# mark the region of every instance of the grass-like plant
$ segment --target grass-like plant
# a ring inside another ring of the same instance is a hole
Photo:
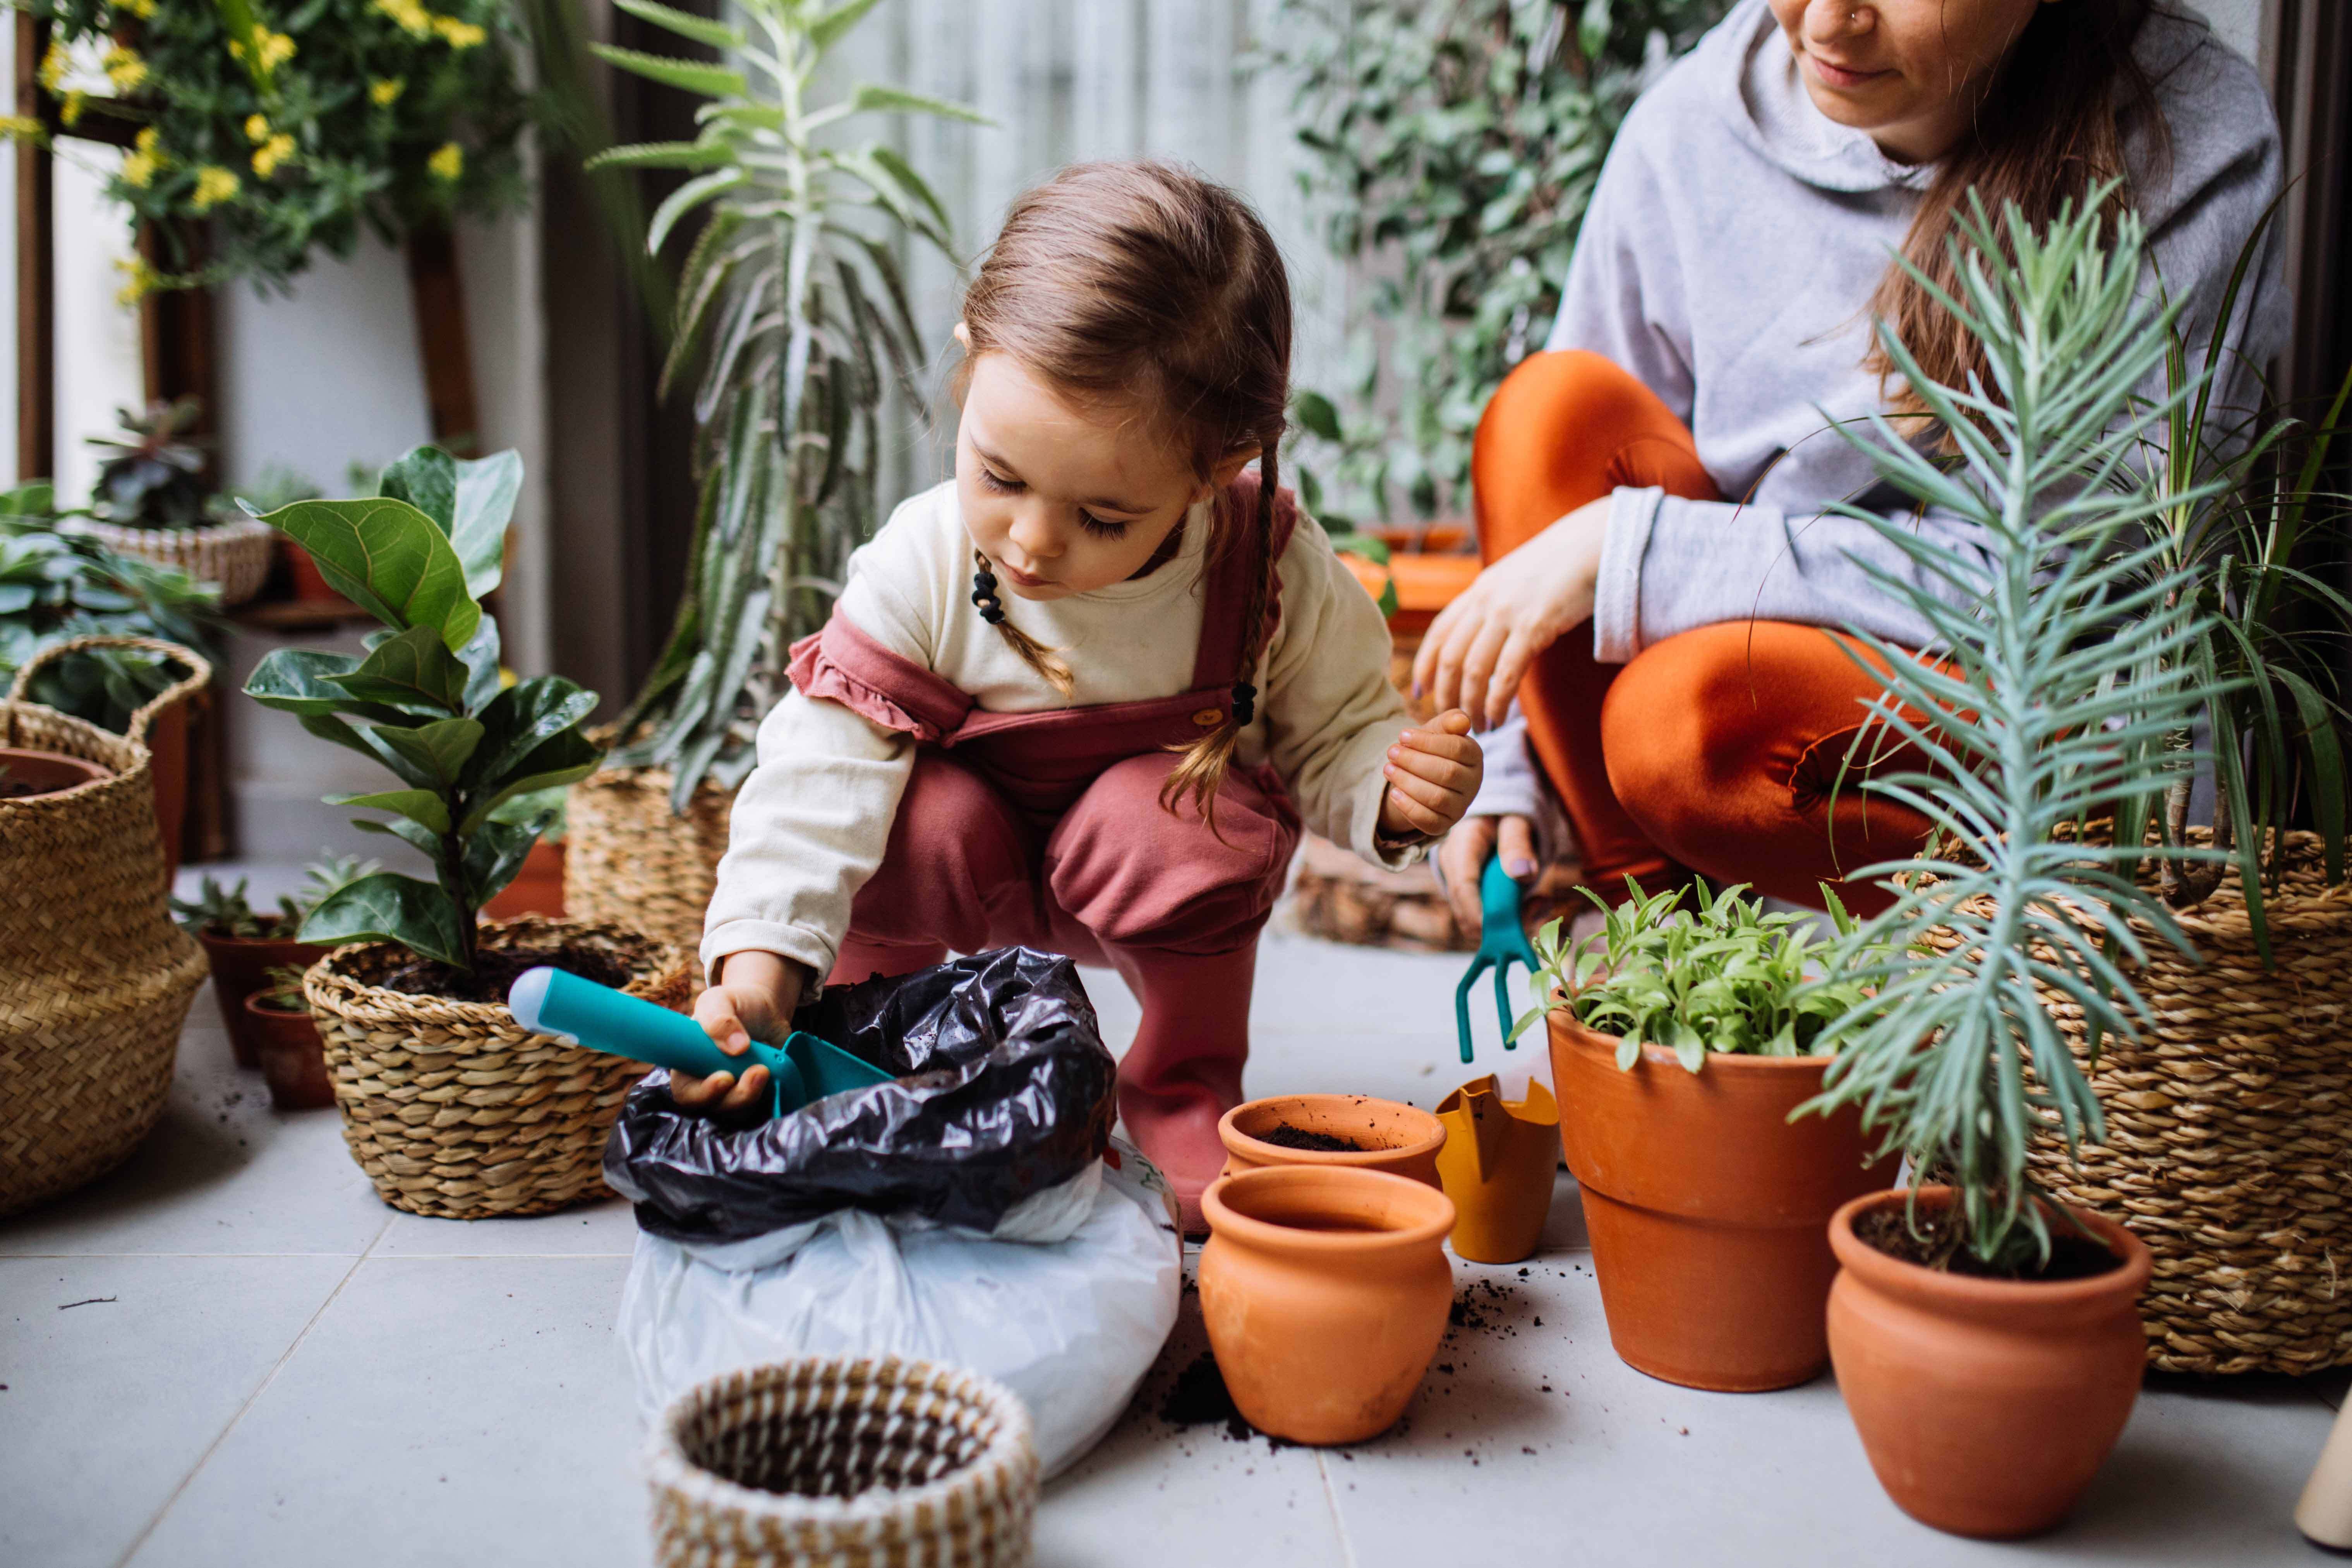
[[[741,0],[742,26],[690,16],[648,0],[614,0],[628,14],[723,54],[718,64],[595,45],[594,53],[615,67],[702,97],[695,142],[626,145],[597,154],[590,168],[683,169],[692,175],[656,207],[645,234],[647,253],[658,253],[677,224],[706,205],[711,209],[684,264],[663,390],[700,364],[696,395],[699,501],[685,593],[662,655],[622,720],[617,764],[669,766],[678,810],[706,776],[730,789],[751,769],[756,722],[784,694],[790,643],[823,626],[855,550],[877,527],[883,396],[894,382],[911,408],[924,404],[917,375],[926,358],[892,239],[910,235],[953,259],[945,206],[914,169],[882,141],[845,142],[840,133],[855,117],[895,111],[981,121],[966,107],[868,82],[830,104],[813,101],[814,79],[829,51],[873,9],[877,0]]]
[[[2127,831],[2110,839],[2082,831],[2096,817],[2148,822],[2179,773],[2200,760],[2177,745],[2221,686],[2195,656],[2212,628],[2188,567],[2169,561],[2158,524],[2168,509],[2216,494],[2215,482],[2176,489],[2137,461],[2201,377],[2149,401],[2135,390],[2161,384],[2179,311],[2140,293],[2147,237],[2136,216],[2102,221],[2103,194],[2036,232],[2011,208],[1998,226],[1978,202],[1959,224],[1960,298],[1941,297],[1984,345],[1992,384],[1936,385],[1883,323],[1880,341],[1953,445],[1948,460],[1907,441],[1883,417],[1842,433],[1904,492],[1976,525],[1974,549],[1922,538],[1906,519],[1843,507],[1902,553],[1911,570],[1865,569],[1880,589],[1933,629],[1932,659],[1856,632],[1888,665],[1872,718],[1916,748],[1926,765],[1868,777],[1863,787],[1919,811],[1936,829],[1918,855],[1860,869],[1895,890],[1893,906],[1840,940],[1851,976],[1874,988],[1878,1005],[1832,1019],[1819,1043],[1837,1052],[1814,1110],[1855,1104],[1887,1152],[1908,1157],[1914,1183],[1948,1181],[1957,1193],[1953,1241],[1995,1269],[2025,1273],[2048,1248],[2048,1224],[2024,1162],[2032,1142],[2054,1133],[2072,1150],[2105,1135],[2097,1099],[2052,1013],[2063,1004],[2081,1010],[2093,1047],[2150,1016],[2129,971],[2147,956],[2141,931],[2187,946],[2162,898],[2135,877],[2145,851]]]
[[[1515,1022],[1513,1040],[1544,1017],[1556,991],[1577,1019],[1598,1033],[1620,1037],[1616,1065],[1630,1070],[1646,1043],[1671,1048],[1685,1069],[1699,1072],[1708,1053],[1794,1057],[1824,1052],[1826,1027],[1832,1020],[1874,1005],[1865,987],[1832,965],[1839,955],[1832,939],[1814,934],[1811,916],[1767,910],[1738,884],[1713,893],[1701,882],[1685,910],[1685,889],[1648,895],[1628,877],[1629,899],[1613,908],[1585,889],[1605,917],[1601,931],[1565,941],[1560,919],[1547,921],[1533,942],[1540,963],[1530,983],[1538,1005]],[[1840,935],[1852,935],[1855,922],[1825,888],[1832,921]]]
[[[499,630],[478,602],[500,579],[505,534],[521,479],[521,462],[512,451],[468,463],[427,446],[385,468],[377,498],[296,501],[265,519],[310,552],[329,585],[383,622],[363,658],[296,647],[274,650],[256,669],[244,690],[266,706],[294,713],[306,730],[381,763],[397,777],[396,789],[329,797],[331,803],[385,812],[390,819],[354,818],[355,826],[403,838],[433,862],[435,882],[380,870],[339,886],[308,912],[298,935],[307,942],[390,941],[462,973],[475,969],[478,910],[514,878],[545,823],[541,816],[517,821],[502,809],[520,796],[568,784],[592,773],[603,754],[580,729],[598,699],[563,678],[542,676],[503,686]]]

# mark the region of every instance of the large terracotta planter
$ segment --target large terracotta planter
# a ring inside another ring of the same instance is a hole
[[[0,747],[0,799],[27,799],[64,792],[110,775],[110,771],[100,763],[60,752],[25,748]]]
[[[301,942],[276,934],[248,939],[225,937],[200,931],[197,937],[209,960],[215,995],[237,1066],[252,1069],[262,1065],[258,1046],[259,1033],[247,1006],[247,1000],[263,991],[268,984],[268,971],[275,968],[307,969],[328,952],[327,947]],[[260,917],[259,922],[275,932],[280,922],[278,916]]]
[[[322,1045],[315,1023],[307,1010],[290,1011],[264,1005],[263,994],[247,996],[242,1008],[274,1106],[280,1110],[311,1110],[331,1108],[336,1103],[333,1083],[325,1066]]]
[[[1393,1424],[1410,1402],[1441,1342],[1453,1300],[1451,1271],[1443,1244],[1455,1219],[1453,1205],[1440,1191],[1407,1178],[1354,1166],[1257,1168],[1221,1179],[1203,1194],[1202,1205],[1212,1234],[1201,1255],[1197,1275],[1202,1312],[1213,1350],[1236,1408],[1258,1430],[1300,1443],[1328,1445],[1368,1439]]]
[[[1837,1267],[1823,1229],[1847,1200],[1890,1185],[1896,1163],[1864,1163],[1867,1144],[1856,1110],[1790,1121],[1790,1112],[1820,1091],[1828,1058],[1709,1055],[1697,1074],[1685,1069],[1670,1051],[1649,1046],[1631,1070],[1616,1067],[1618,1039],[1586,1029],[1562,1008],[1549,1014],[1554,1082],[1566,1160],[1578,1179],[1613,1349],[1632,1367],[1673,1384],[1719,1391],[1760,1391],[1803,1384],[1829,1363],[1823,1310]]]
[[[2091,1278],[2054,1282],[1990,1279],[1944,1273],[1889,1257],[1856,1237],[1853,1222],[1867,1211],[1906,1201],[1901,1192],[1859,1197],[1838,1210],[1828,1236],[1843,1268],[1831,1296],[1827,1324],[1840,1385],[1876,1476],[1895,1502],[1916,1520],[1954,1533],[1995,1539],[2030,1535],[2053,1527],[2069,1511],[2118,1438],[2137,1395],[2147,1352],[2136,1305],[2153,1271],[2149,1249],[2117,1224],[2084,1210],[2072,1210],[2123,1261],[2121,1267]],[[1922,1205],[1944,1202],[1949,1188],[1923,1188]]]
[[[1223,1173],[1229,1176],[1256,1168],[1283,1165],[1365,1169],[1388,1172],[1440,1187],[1437,1161],[1446,1138],[1446,1128],[1432,1113],[1396,1102],[1361,1095],[1311,1094],[1268,1098],[1246,1102],[1226,1112],[1219,1121],[1219,1134],[1228,1154]],[[1266,1135],[1286,1125],[1302,1132],[1336,1137],[1359,1145],[1356,1150],[1322,1150],[1289,1147],[1266,1141]]]

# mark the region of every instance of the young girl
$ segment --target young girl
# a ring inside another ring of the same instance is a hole
[[[1481,754],[1458,711],[1416,732],[1386,677],[1391,642],[1372,603],[1276,484],[1293,321],[1286,273],[1267,231],[1233,193],[1164,164],[1130,163],[1074,166],[1017,201],[965,300],[955,479],[906,502],[856,558],[832,620],[794,650],[793,690],[761,726],[758,766],[740,790],[701,949],[710,981],[696,1016],[726,1050],[778,1038],[813,982],[908,972],[966,952],[1020,942],[1117,968],[1141,1001],[1143,1020],[1119,1071],[1118,1106],[1129,1134],[1169,1177],[1196,1229],[1198,1195],[1223,1164],[1215,1122],[1239,1099],[1256,943],[1304,823],[1384,867],[1407,866],[1463,815],[1481,779]],[[672,1096],[688,1110],[738,1110],[763,1092],[763,1068],[673,1080]]]

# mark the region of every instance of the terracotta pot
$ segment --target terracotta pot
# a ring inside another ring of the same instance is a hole
[[[1258,1430],[1301,1443],[1328,1445],[1370,1438],[1394,1423],[1410,1402],[1441,1342],[1453,1300],[1451,1270],[1443,1246],[1455,1218],[1452,1203],[1429,1185],[1382,1172],[1342,1166],[1256,1168],[1217,1181],[1203,1194],[1202,1205],[1212,1234],[1199,1258],[1198,1279],[1202,1313],[1213,1352],[1236,1408]]]
[[[100,764],[64,753],[33,749],[0,747],[0,769],[5,772],[0,782],[13,787],[2,799],[24,799],[67,791],[93,781],[112,776],[111,772]],[[13,785],[32,785],[30,794],[14,794]]]
[[[1672,1384],[1719,1391],[1761,1391],[1806,1383],[1828,1364],[1823,1310],[1837,1267],[1822,1229],[1843,1203],[1893,1183],[1896,1162],[1864,1164],[1867,1144],[1856,1110],[1790,1121],[1790,1112],[1820,1091],[1828,1058],[1709,1055],[1697,1074],[1685,1069],[1669,1050],[1648,1046],[1631,1070],[1616,1067],[1619,1039],[1585,1029],[1563,1008],[1549,1014],[1553,1070],[1566,1160],[1578,1179],[1613,1348],[1630,1366]]]
[[[268,984],[268,972],[272,968],[289,967],[306,970],[330,949],[273,935],[251,939],[230,938],[200,931],[198,937],[210,963],[215,994],[237,1066],[249,1068],[263,1066],[258,1051],[258,1036],[246,1005],[247,1000]],[[261,917],[261,924],[274,931],[280,922],[278,917]]]
[[[278,552],[286,563],[292,598],[297,603],[333,605],[344,603],[342,596],[328,584],[309,551],[282,534],[278,540]]]
[[[2136,1304],[2153,1270],[2148,1248],[2117,1224],[2080,1209],[2071,1211],[2124,1262],[2105,1275],[2057,1282],[2000,1280],[1952,1275],[1891,1258],[1856,1237],[1853,1223],[1865,1212],[1906,1201],[1902,1193],[1860,1197],[1839,1209],[1828,1235],[1843,1268],[1831,1296],[1827,1323],[1839,1384],[1877,1478],[1895,1504],[1920,1521],[1956,1534],[1990,1538],[2020,1537],[2050,1529],[2071,1509],[2116,1441],[2137,1399],[2147,1353]],[[1922,1188],[1922,1205],[1948,1200],[1949,1188]]]
[[[175,874],[182,861],[189,782],[190,716],[186,701],[174,701],[159,710],[151,724],[145,740],[152,756],[152,772],[159,826],[168,875]]]
[[[290,1012],[264,1005],[263,994],[247,996],[242,1008],[274,1105],[280,1110],[330,1109],[335,1102],[334,1087],[325,1066],[322,1045],[315,1023],[307,1010]]]
[[[1518,1262],[1535,1251],[1550,1208],[1560,1147],[1558,1106],[1548,1086],[1532,1080],[1521,1101],[1504,1100],[1494,1075],[1487,1075],[1458,1088],[1440,1102],[1435,1114],[1448,1134],[1437,1162],[1443,1188],[1458,1211],[1451,1240],[1455,1255],[1468,1260],[1496,1264]]]
[[[1279,1165],[1360,1168],[1392,1173],[1440,1187],[1436,1157],[1445,1140],[1445,1126],[1429,1112],[1392,1101],[1358,1095],[1310,1094],[1270,1098],[1246,1102],[1226,1112],[1219,1121],[1219,1134],[1228,1155],[1222,1173],[1230,1176],[1256,1168]],[[1303,1131],[1339,1137],[1361,1146],[1355,1152],[1293,1149],[1264,1141],[1264,1136],[1284,1124]]]
[[[519,875],[483,908],[484,918],[506,920],[530,914],[561,918],[564,913],[564,875],[565,851],[563,842],[542,839],[533,845]]]

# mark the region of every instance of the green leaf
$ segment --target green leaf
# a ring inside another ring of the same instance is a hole
[[[368,733],[438,786],[455,787],[484,733],[483,724],[470,718],[453,718],[410,729],[378,725]]]
[[[435,835],[446,835],[451,829],[446,801],[438,795],[428,790],[414,789],[326,796],[326,804],[393,812],[413,820]]]
[[[308,648],[280,647],[265,656],[247,681],[244,692],[267,707],[299,715],[319,716],[345,713],[378,721],[404,723],[408,717],[388,705],[361,700],[331,679],[356,671],[362,661],[348,655]]]
[[[591,53],[613,66],[659,83],[713,99],[742,96],[747,90],[747,80],[741,72],[718,65],[656,55],[593,42],[588,47]]]
[[[646,254],[657,256],[674,226],[696,206],[750,182],[749,176],[738,169],[723,167],[684,183],[659,205],[647,226]]]
[[[587,159],[582,167],[588,173],[604,168],[699,170],[732,163],[736,154],[725,142],[666,142],[631,144],[604,149]]]
[[[583,720],[595,707],[597,696],[560,677],[545,676],[521,681],[499,693],[478,715],[484,728],[484,739],[466,772],[463,786],[472,792],[487,785],[503,787],[509,773],[525,764],[541,744]]]
[[[412,448],[383,469],[379,481],[379,495],[406,501],[431,519],[446,537],[451,533],[457,485],[457,466],[450,453],[429,444]]]
[[[390,637],[373,649],[354,671],[325,676],[324,680],[362,700],[394,706],[423,706],[446,712],[463,712],[467,670],[432,627],[416,626]]]
[[[398,943],[426,958],[462,969],[467,968],[458,908],[439,886],[393,872],[378,872],[339,889],[311,911],[299,933],[301,941],[326,945],[376,940]]]
[[[496,787],[496,792],[477,803],[460,825],[459,832],[469,835],[478,830],[499,805],[513,796],[573,784],[593,773],[603,759],[603,751],[575,729],[563,731],[541,744]]]
[[[872,10],[877,0],[845,0],[841,4],[821,13],[809,21],[807,27],[809,40],[814,52],[820,57],[860,21]]]
[[[866,150],[873,162],[887,173],[904,191],[919,202],[931,214],[943,233],[952,227],[952,221],[946,208],[929,185],[897,152],[887,145],[878,142],[870,144]]]
[[[502,684],[500,632],[495,617],[484,615],[474,637],[457,657],[467,670],[463,711],[479,718],[481,710],[494,700]]]
[[[401,838],[424,853],[438,870],[447,847],[446,841],[418,822],[404,817],[387,821],[371,818],[350,818],[352,826],[364,831],[384,834]]]
[[[970,106],[887,86],[862,82],[857,85],[850,100],[851,112],[881,111],[903,111],[926,114],[987,126],[994,122]]]
[[[741,29],[660,4],[654,0],[613,0],[616,7],[629,15],[688,38],[725,51],[740,51],[747,43]]]
[[[467,841],[465,860],[465,876],[469,896],[477,908],[488,903],[514,879],[543,830],[543,817],[522,823],[495,819],[485,821]]]
[[[389,497],[354,500],[299,501],[268,514],[265,520],[310,552],[329,585],[392,627],[432,626],[452,650],[465,647],[480,620],[479,607],[466,591],[464,571],[447,538],[431,518],[405,501]]]
[[[1293,411],[1299,425],[1311,434],[1328,442],[1340,443],[1343,439],[1339,414],[1331,400],[1323,395],[1310,390],[1301,390],[1293,399]]]
[[[523,466],[520,454],[510,448],[479,459],[457,463],[450,539],[464,573],[467,592],[478,600],[497,587],[502,578],[505,539],[523,480]]]

